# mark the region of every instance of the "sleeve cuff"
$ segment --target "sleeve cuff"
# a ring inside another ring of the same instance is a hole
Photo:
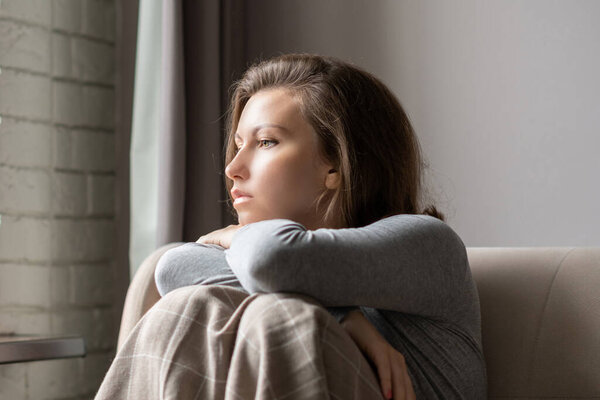
[[[339,323],[343,322],[342,321],[348,313],[354,310],[360,309],[359,307],[355,306],[349,306],[347,307],[326,307],[326,308],[330,313],[337,321]]]

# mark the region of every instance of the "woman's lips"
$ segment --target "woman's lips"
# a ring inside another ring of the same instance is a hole
[[[239,204],[248,201],[252,196],[242,191],[237,188],[232,188],[231,193],[234,200],[233,205]]]
[[[244,192],[238,188],[235,187],[231,189],[231,194],[233,198],[233,205],[236,206],[240,204],[242,204],[249,201],[252,197],[252,196]]]
[[[249,196],[240,196],[235,199],[233,204],[236,205],[243,203],[244,203],[250,200],[252,198]]]

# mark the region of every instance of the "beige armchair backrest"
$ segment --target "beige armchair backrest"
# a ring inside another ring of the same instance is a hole
[[[488,372],[489,399],[600,399],[600,248],[576,248],[550,247],[546,248],[467,248],[470,265],[479,290],[481,304],[483,343]],[[160,298],[154,283],[154,270],[159,258],[165,251],[183,243],[171,243],[158,249],[145,259],[133,279],[127,294],[118,341],[119,348],[140,318]]]
[[[470,265],[479,290],[482,316],[483,345],[488,371],[489,399],[576,399],[600,399],[600,248],[469,248],[468,253]]]

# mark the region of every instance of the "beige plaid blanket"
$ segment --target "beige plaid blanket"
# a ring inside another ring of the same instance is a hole
[[[287,293],[259,293],[251,295],[230,286],[186,286],[170,292],[152,307],[138,323],[113,361],[95,398],[100,399],[232,399],[344,399],[383,399],[375,371],[347,333],[329,312],[311,297]]]

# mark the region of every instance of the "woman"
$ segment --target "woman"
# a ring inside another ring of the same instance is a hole
[[[297,311],[310,306],[327,310],[340,324],[331,323],[325,316],[307,318],[327,320],[323,332],[337,332],[337,339],[320,340],[324,342],[352,340],[340,353],[361,351],[378,377],[379,397],[399,399],[482,399],[486,397],[485,369],[481,346],[479,303],[462,240],[443,222],[435,207],[420,209],[421,158],[418,143],[407,117],[393,94],[371,74],[338,59],[306,54],[288,54],[253,65],[235,85],[227,122],[225,183],[230,193],[239,224],[220,229],[165,253],[156,267],[156,282],[163,301],[189,289],[189,285],[233,287],[230,315],[241,312],[248,299],[269,299],[267,293],[297,294]],[[296,329],[279,330],[276,337],[265,334],[295,316],[290,312],[287,317],[256,334],[262,346],[259,355],[279,346],[267,343]],[[286,398],[316,398],[299,380]],[[223,359],[238,360],[236,344],[230,350],[220,350],[218,364]],[[277,368],[264,373],[268,387],[277,387]],[[235,376],[230,373],[221,383],[236,392]],[[329,387],[319,385],[335,399],[333,378],[327,375]],[[365,388],[374,376],[357,369]],[[239,327],[260,325],[263,318],[259,315]],[[128,346],[134,348],[145,341],[137,337]],[[116,360],[135,357],[118,355],[110,370],[117,370]],[[134,367],[124,363],[119,369],[131,372]],[[375,394],[361,396],[376,399]],[[272,303],[282,303],[279,296]]]

